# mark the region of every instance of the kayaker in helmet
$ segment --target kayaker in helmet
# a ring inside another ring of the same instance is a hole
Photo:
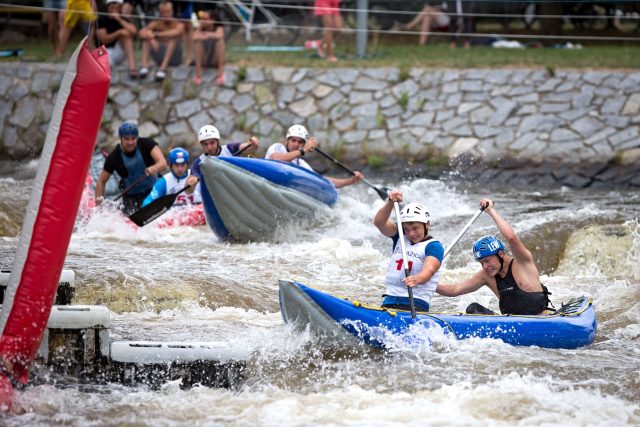
[[[314,151],[317,145],[317,140],[313,137],[309,137],[308,131],[304,126],[295,124],[288,129],[284,143],[276,143],[271,145],[266,152],[265,159],[277,160],[286,162],[290,162],[309,170],[313,171],[313,168],[302,158],[306,153]],[[361,172],[356,171],[353,177],[347,178],[336,178],[325,176],[325,178],[332,182],[336,188],[339,188],[354,184],[365,178]]]
[[[123,122],[118,131],[120,142],[105,160],[103,168],[97,181],[95,191],[96,205],[100,205],[103,200],[105,184],[112,174],[117,171],[121,178],[119,188],[123,191],[135,183],[144,175],[147,177],[131,188],[123,195],[123,212],[128,216],[139,209],[144,199],[150,192],[156,180],[156,175],[168,167],[164,156],[158,145],[153,139],[140,137],[137,125],[132,122]]]
[[[259,139],[255,136],[251,136],[247,142],[243,143],[232,143],[224,145],[220,145],[220,132],[214,125],[205,125],[198,130],[198,141],[202,147],[203,153],[194,162],[191,167],[191,174],[187,179],[187,185],[194,186],[201,177],[200,164],[205,157],[210,156],[230,157],[239,155],[246,156],[256,151],[259,146]],[[190,193],[190,190],[185,191]]]
[[[455,284],[439,284],[436,290],[438,294],[451,297],[466,294],[477,290],[484,286],[489,287],[499,300],[499,307],[502,314],[536,315],[542,314],[550,303],[548,296],[550,294],[545,286],[541,284],[539,272],[531,253],[522,243],[513,229],[500,215],[495,209],[492,199],[481,199],[480,206],[485,208],[484,212],[489,214],[508,243],[513,256],[508,255],[502,242],[494,236],[484,236],[476,241],[473,246],[473,253],[476,260],[481,264],[482,268],[470,278]],[[468,314],[496,314],[478,303],[472,303],[466,310]]]
[[[429,311],[430,302],[437,285],[440,275],[439,270],[444,254],[443,244],[429,235],[430,217],[425,206],[419,203],[410,203],[401,210],[400,214],[404,235],[407,258],[410,274],[406,278],[403,266],[403,257],[397,224],[390,219],[391,213],[394,208],[394,202],[402,203],[403,195],[400,190],[392,190],[384,204],[378,211],[374,218],[374,223],[383,235],[392,238],[393,244],[393,250],[385,279],[386,290],[381,307],[410,310],[407,287],[413,287],[414,303],[417,311]]]
[[[145,199],[142,205],[143,207],[155,200],[168,194],[175,193],[185,187],[189,172],[189,155],[186,149],[177,147],[171,150],[167,157],[170,169],[170,172],[164,175],[159,179],[155,183],[150,194]],[[200,190],[196,187],[196,191],[191,194],[186,195],[182,192],[176,199],[173,205],[197,204],[202,203]]]

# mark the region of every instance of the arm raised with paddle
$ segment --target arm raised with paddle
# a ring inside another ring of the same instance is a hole
[[[386,293],[381,307],[400,309],[411,309],[413,319],[417,308],[421,311],[429,311],[429,307],[431,296],[436,287],[439,276],[438,270],[443,258],[444,248],[440,242],[429,236],[430,218],[425,206],[419,203],[410,203],[401,210],[399,204],[403,199],[402,193],[398,190],[389,191],[389,197],[384,205],[377,212],[373,222],[382,234],[393,239],[393,250],[385,279]],[[397,225],[390,218],[392,210],[396,211]]]
[[[492,218],[511,249],[512,255],[507,254],[505,245],[494,235],[486,235],[477,240],[473,245],[473,256],[482,268],[469,278],[454,284],[439,284],[436,291],[443,296],[457,296],[473,292],[486,285],[495,294],[499,301],[499,307],[502,314],[531,315],[543,314],[551,303],[548,298],[549,293],[546,287],[541,284],[539,271],[531,252],[524,246],[511,226],[495,209],[491,199],[483,199],[479,202],[482,209]],[[469,314],[494,314],[493,312],[477,303],[473,303],[465,310]]]
[[[336,188],[340,188],[357,183],[363,180],[367,182],[362,173],[358,171],[352,171],[324,152],[317,147],[318,143],[314,137],[310,137],[306,128],[301,125],[292,125],[287,132],[284,143],[275,143],[270,146],[265,156],[266,159],[290,162],[306,169],[313,170],[313,168],[302,158],[308,153],[315,151],[332,160],[334,163],[339,164],[353,176],[350,178],[336,178],[325,176],[325,178],[332,182]],[[384,200],[386,197],[386,192],[380,190],[379,194]]]
[[[316,151],[323,156],[355,177],[361,178],[357,181],[361,180],[370,187],[373,188],[382,200],[386,200],[389,189],[385,187],[381,188],[377,187],[368,180],[361,175],[360,172],[354,171],[349,168],[333,157],[322,150],[316,146]]]

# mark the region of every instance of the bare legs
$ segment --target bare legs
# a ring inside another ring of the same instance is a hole
[[[430,30],[436,26],[437,15],[442,14],[440,10],[427,4],[414,18],[414,19],[402,27],[406,30],[411,30],[420,25],[419,45],[425,45],[427,41]]]
[[[55,53],[58,54],[59,38],[59,32],[63,26],[64,18],[64,10],[57,11],[47,11],[47,17],[48,35],[52,43],[53,48]]]
[[[224,73],[225,45],[224,38],[213,41],[214,43],[211,62],[207,61],[205,63],[205,51],[204,42],[201,40],[194,41],[193,47],[193,51],[195,58],[195,70],[194,83],[198,85],[202,83],[202,71],[204,63],[208,64],[211,63],[216,67],[217,71],[216,84],[220,85],[224,83],[225,78]]]
[[[149,65],[149,56],[151,50],[155,51],[160,48],[160,44],[157,40],[153,39],[144,39],[142,44],[141,67],[148,69]],[[165,52],[161,63],[159,67],[160,70],[164,71],[168,68],[169,62],[173,55],[177,46],[178,42],[178,38],[172,38],[170,39],[166,39],[163,43],[165,47]]]
[[[334,53],[334,35],[333,33],[339,30],[343,27],[343,17],[339,14],[337,15],[322,15],[321,17],[324,29],[322,42],[320,46],[324,46],[324,54],[327,60],[334,63],[337,59]],[[322,47],[319,51],[322,57]]]
[[[134,41],[133,37],[129,36],[130,37],[121,37],[118,41],[121,45],[126,55],[128,67],[130,73],[135,73],[137,72],[136,68],[134,50]]]

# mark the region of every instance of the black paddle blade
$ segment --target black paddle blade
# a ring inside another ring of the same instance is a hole
[[[137,225],[141,227],[150,223],[166,212],[174,203],[179,193],[174,193],[162,197],[155,200],[146,206],[140,209],[129,216],[129,219]]]
[[[373,187],[374,189],[381,198],[382,200],[386,200],[388,196],[388,192],[390,190],[386,187],[384,187],[381,189],[377,187]]]

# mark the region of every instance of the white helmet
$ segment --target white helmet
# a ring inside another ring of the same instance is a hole
[[[199,131],[198,132],[198,141],[201,142],[205,140],[214,139],[220,139],[220,134],[217,128],[211,125],[206,125],[202,127],[201,127]]]
[[[427,224],[431,223],[430,222],[430,217],[427,211],[425,206],[419,203],[411,203],[402,210],[400,214],[400,218],[402,222],[419,222]]]
[[[286,135],[286,139],[291,138],[289,137],[294,137],[302,139],[306,142],[308,139],[308,132],[306,128],[304,126],[300,125],[292,125],[288,130]]]

